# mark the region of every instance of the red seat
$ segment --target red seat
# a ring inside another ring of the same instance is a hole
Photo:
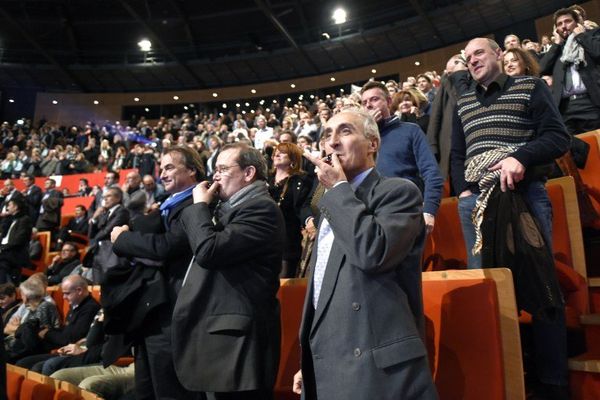
[[[22,384],[19,399],[22,400],[53,400],[55,389],[53,386],[34,381],[27,378],[25,378]]]
[[[51,242],[51,233],[48,231],[43,231],[38,233],[38,239],[41,244],[42,248],[42,252],[41,256],[39,260],[31,260],[35,267],[35,269],[23,268],[22,267],[21,274],[27,277],[32,275],[37,272],[43,272],[46,270],[47,264],[46,262],[48,254],[50,250]]]
[[[25,378],[22,374],[7,369],[7,400],[18,400],[20,395],[22,383]]]

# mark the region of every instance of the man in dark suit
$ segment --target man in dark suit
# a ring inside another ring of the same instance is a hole
[[[343,110],[328,121],[322,137],[326,153],[331,156],[331,163],[304,153],[318,168],[318,180],[327,190],[319,202],[321,220],[311,263],[311,272],[300,331],[302,354],[302,368],[294,378],[294,392],[303,394],[304,399],[438,399],[428,365],[426,348],[424,344],[424,320],[421,289],[421,258],[425,235],[425,226],[422,214],[422,199],[419,189],[410,181],[399,178],[382,178],[374,168],[380,141],[377,125],[370,115],[358,110]]]
[[[0,216],[4,217],[8,215],[7,208],[9,200],[19,197],[19,198],[23,199],[23,194],[16,189],[12,180],[13,179],[6,179],[4,182],[4,186],[0,192]],[[27,209],[23,211],[27,211]]]
[[[183,210],[192,203],[192,191],[196,184],[204,179],[204,166],[197,152],[187,147],[174,147],[166,151],[161,160],[161,179],[169,196],[160,206],[160,212],[152,212],[147,218],[135,220],[141,231],[129,231],[129,226],[116,227],[111,234],[114,252],[120,256],[131,258],[145,258],[163,263],[167,288],[168,302],[153,309],[144,319],[140,335],[135,338],[135,360],[136,398],[161,398],[192,399],[201,397],[201,393],[194,393],[184,388],[177,377],[173,363],[171,337],[180,338],[171,334],[171,319],[176,299],[192,257],[188,239],[180,224]],[[141,233],[150,231],[155,233]]]
[[[32,224],[22,196],[13,198],[7,202],[7,215],[2,222],[0,236],[0,283],[5,283],[9,278],[15,281],[19,279],[21,267],[29,265],[29,255],[28,250],[29,240],[31,236]]]
[[[586,29],[580,15],[571,7],[560,9],[554,13],[554,23],[555,31],[553,37],[554,43],[540,60],[541,74],[553,76],[552,92],[554,101],[559,108],[569,133],[576,134],[593,130],[600,128],[600,47],[598,43],[600,39],[600,28]]]
[[[209,399],[226,399],[261,400],[273,398],[273,388],[278,369],[280,341],[280,310],[276,295],[278,291],[284,232],[283,218],[277,205],[269,195],[266,184],[266,163],[260,151],[241,142],[224,146],[217,159],[212,187],[205,181],[194,188],[194,204],[183,211],[182,225],[187,235],[195,257],[187,272],[187,276],[178,298],[173,317],[173,352],[177,374],[183,385],[190,390],[206,392]],[[216,197],[220,200],[213,215],[209,206]]]
[[[39,210],[39,214],[36,225],[39,231],[51,231],[60,226],[61,218],[61,210],[63,203],[63,193],[56,189],[56,180],[49,178],[44,183],[46,191],[44,192]]]
[[[110,234],[113,228],[117,226],[126,225],[129,220],[129,212],[122,206],[123,192],[117,187],[109,187],[103,197],[102,206],[97,209],[89,221],[88,235],[90,242],[90,249],[96,246],[101,241],[110,239]]]
[[[42,199],[43,195],[41,188],[35,185],[35,178],[31,175],[25,175],[21,177],[25,187],[22,192],[25,197],[27,203],[29,208],[29,214],[32,222],[36,222],[38,217]]]

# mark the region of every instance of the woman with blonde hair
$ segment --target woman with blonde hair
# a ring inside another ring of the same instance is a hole
[[[286,228],[286,236],[284,240],[284,247],[281,273],[280,277],[285,278],[294,277],[300,260],[302,251],[301,246],[302,237],[301,232],[303,224],[301,217],[301,211],[312,186],[310,179],[301,168],[302,164],[302,150],[295,143],[281,143],[275,146],[272,158],[274,166],[269,175],[269,192],[282,211]]]
[[[400,117],[401,121],[415,123],[420,127],[423,132],[426,132],[429,122],[429,115],[423,112],[428,103],[427,99],[423,93],[417,89],[409,89],[407,90],[401,90],[393,96],[391,110]]]

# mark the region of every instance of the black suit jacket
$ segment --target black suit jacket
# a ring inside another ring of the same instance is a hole
[[[121,205],[108,216],[108,211],[101,215],[96,223],[90,223],[89,226],[88,236],[90,240],[90,247],[97,245],[97,243],[103,240],[109,240],[111,231],[114,227],[128,224],[129,218],[129,212]]]
[[[585,65],[580,64],[579,71],[582,80],[587,90],[593,104],[600,108],[600,27],[581,33],[574,38],[585,49]],[[560,61],[564,45],[553,44],[540,60],[541,74],[546,75],[552,74],[553,79],[552,92],[554,101],[557,106],[560,104],[564,85],[565,73],[567,66]]]
[[[46,350],[50,350],[64,346],[70,343],[74,343],[83,338],[86,337],[94,317],[100,308],[100,304],[89,294],[75,309],[71,306],[65,320],[65,326],[59,329],[50,329],[44,338],[43,343]]]
[[[283,239],[283,217],[275,202],[266,194],[247,200],[224,215],[216,225],[212,222],[212,215],[207,204],[199,203],[184,209],[182,223],[195,255],[195,262],[189,270],[187,279],[179,294],[173,315],[172,333],[173,339],[173,357],[178,378],[186,389],[196,391],[224,392],[272,389],[278,371],[280,339],[280,325],[279,304],[276,297],[279,284]]]
[[[41,204],[43,194],[41,188],[33,184],[25,195],[25,200],[28,205],[29,209],[29,213],[32,221],[37,221],[37,218]]]
[[[9,232],[9,228],[12,223],[10,219],[5,221],[6,226],[5,227],[6,231],[2,235],[8,235],[8,243],[0,245],[0,258],[12,268],[18,268],[30,265],[29,256],[29,241],[30,241],[32,225],[31,220],[28,214],[24,212],[15,217],[15,224]],[[3,236],[0,240],[5,238]]]

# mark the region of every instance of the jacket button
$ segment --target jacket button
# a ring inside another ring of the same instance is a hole
[[[360,357],[362,353],[360,349],[359,348],[355,348],[357,349],[354,349],[354,356],[356,357]]]
[[[352,303],[352,308],[355,312],[356,311],[360,310],[361,307],[359,303],[355,302]]]

